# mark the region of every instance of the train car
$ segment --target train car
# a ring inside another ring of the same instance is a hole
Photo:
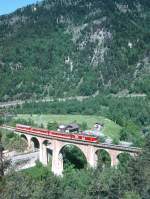
[[[54,137],[66,139],[70,139],[83,141],[88,142],[93,142],[97,143],[98,141],[97,137],[85,135],[79,134],[75,134],[69,133],[71,134],[66,133],[62,133],[55,131],[49,131],[49,135]]]
[[[48,130],[39,128],[31,128],[31,132],[36,134],[47,135],[48,135]]]
[[[16,124],[16,131],[27,131],[31,130],[31,126],[19,124]]]
[[[26,132],[28,133],[40,135],[45,135],[53,137],[61,138],[66,139],[70,139],[83,141],[88,142],[93,142],[97,143],[98,142],[98,138],[96,136],[88,135],[79,134],[71,133],[63,133],[55,131],[46,130],[46,129],[37,128],[33,128],[30,126],[18,124],[16,126],[16,131]]]
[[[30,126],[19,124],[16,125],[16,130],[30,133],[37,134],[41,134],[48,135],[48,130],[39,128],[33,128]]]
[[[88,142],[98,142],[98,141],[97,137],[88,135],[78,134],[72,134],[72,139],[85,141]]]
[[[49,131],[49,136],[57,137],[58,138],[71,139],[71,135],[73,135],[68,133],[63,133],[55,131]]]

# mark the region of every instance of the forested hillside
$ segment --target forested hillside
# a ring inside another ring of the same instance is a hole
[[[36,97],[53,96],[92,95],[98,91],[116,93],[125,90],[133,93],[150,93],[150,0],[86,0],[46,0],[39,3],[20,9],[9,15],[0,16],[0,72],[1,76],[0,81],[0,100],[25,99]]]

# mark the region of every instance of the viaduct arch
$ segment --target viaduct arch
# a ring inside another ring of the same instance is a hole
[[[71,152],[75,151],[77,152],[76,157],[77,165],[75,165],[79,168],[81,168],[85,167],[85,164],[87,167],[87,158],[85,153],[82,148],[83,147],[77,146],[74,144],[69,143],[68,145],[67,143],[63,145],[59,152],[58,157],[59,155],[59,161],[62,163],[60,163],[62,166],[62,170],[63,170],[65,158],[65,155],[70,154],[69,150],[69,148]],[[69,160],[73,162],[72,163],[74,162],[74,158],[71,160]],[[68,153],[66,153],[67,151],[64,151],[67,149],[68,150]]]
[[[101,163],[101,166],[104,166],[102,167],[107,166],[108,167],[109,166],[110,168],[111,164],[111,157],[109,153],[106,149],[97,149],[95,153],[96,165],[99,166],[98,164]]]
[[[64,147],[68,145],[72,145],[79,149],[84,155],[87,162],[87,166],[89,167],[96,168],[97,166],[98,156],[97,152],[103,150],[105,151],[109,154],[111,163],[111,166],[115,166],[118,164],[119,160],[119,155],[122,153],[126,152],[130,154],[130,155],[134,157],[137,155],[138,151],[128,148],[128,149],[121,147],[120,148],[116,145],[112,146],[112,147],[108,145],[106,146],[103,144],[99,144],[87,143],[79,141],[60,139],[52,137],[51,137],[31,135],[32,134],[16,132],[18,134],[22,137],[27,140],[28,144],[28,150],[31,151],[38,149],[39,151],[39,158],[40,162],[44,165],[47,165],[49,160],[49,155],[47,154],[51,154],[52,158],[52,172],[56,175],[62,176],[63,172],[63,157],[62,153],[61,153]]]
[[[34,137],[31,138],[31,143],[32,149],[33,151],[37,151],[40,147],[40,144],[38,138]]]

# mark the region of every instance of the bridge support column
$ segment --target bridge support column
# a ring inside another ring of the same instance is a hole
[[[55,175],[60,176],[64,175],[63,174],[63,157],[61,153],[60,154],[61,145],[60,147],[60,142],[56,140],[54,141],[53,142],[53,148],[52,163],[52,171]]]
[[[96,168],[97,166],[97,158],[95,152],[94,147],[89,145],[88,147],[87,145],[87,155],[86,155],[88,166],[92,168]]]
[[[47,165],[48,164],[47,155],[47,147],[41,142],[40,141],[39,154],[39,158],[40,162],[44,165]]]
[[[120,154],[120,151],[113,150],[109,149],[108,152],[111,158],[111,166],[114,167],[112,166],[117,166],[119,161],[118,160],[117,156]]]
[[[32,151],[32,148],[31,139],[27,137],[28,143],[27,151]]]

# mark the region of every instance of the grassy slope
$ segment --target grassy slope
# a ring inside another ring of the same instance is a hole
[[[36,123],[37,123],[39,126],[42,122],[45,128],[48,122],[53,122],[55,121],[60,124],[67,124],[72,122],[76,122],[80,124],[83,122],[85,122],[88,124],[88,128],[90,129],[93,128],[93,124],[97,122],[105,123],[104,124],[104,131],[103,129],[104,134],[113,138],[118,138],[121,128],[121,127],[112,121],[106,118],[100,116],[96,116],[80,115],[54,115],[50,114],[46,115],[43,114],[39,115],[31,115],[33,116],[26,114],[19,114],[21,115],[17,115],[17,116],[15,119],[21,118],[26,119],[31,119]]]
[[[44,167],[41,165],[42,166],[37,166],[26,169],[25,169],[22,171],[20,172],[23,173],[32,177],[35,179],[42,179],[40,178],[45,177],[51,174],[50,167],[48,166],[49,167]]]

